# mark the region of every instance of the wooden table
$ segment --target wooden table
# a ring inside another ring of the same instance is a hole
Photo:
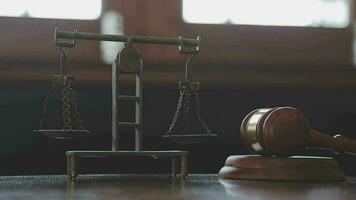
[[[175,179],[168,175],[83,175],[77,182],[69,181],[65,175],[55,175],[53,176],[18,176],[0,177],[0,199],[34,199],[38,200],[47,199],[65,199],[69,200],[80,199],[90,200],[95,199],[103,199],[107,200],[114,199],[143,199],[147,200],[154,199],[213,199],[217,200],[224,199],[250,199],[254,200],[301,199],[307,200],[314,199],[332,200],[341,199],[349,200],[356,199],[356,177],[349,177],[347,182],[321,183],[291,182],[271,182],[249,181],[223,180],[218,179],[216,175],[191,175],[186,179]]]

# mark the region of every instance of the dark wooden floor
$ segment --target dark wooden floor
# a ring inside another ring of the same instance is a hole
[[[81,176],[78,181],[74,182],[68,181],[66,176],[16,176],[0,177],[0,199],[24,199],[29,200],[34,199],[38,200],[47,199],[83,199],[87,200],[98,199],[103,199],[107,200],[114,199],[188,199],[249,199],[257,200],[295,199],[318,199],[329,200],[343,199],[347,200],[356,199],[356,178],[349,178],[347,182],[329,183],[282,182],[245,181],[227,180],[218,179],[216,175],[192,175],[185,180],[173,179],[170,176],[162,175],[89,175]]]

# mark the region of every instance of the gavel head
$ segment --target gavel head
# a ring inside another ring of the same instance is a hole
[[[286,156],[288,155],[298,148],[304,146],[309,135],[310,129],[308,122],[302,113],[296,109],[291,107],[278,107],[276,108],[268,108],[258,109],[251,112],[245,117],[241,125],[241,137],[246,148],[250,151],[257,154],[271,156]]]

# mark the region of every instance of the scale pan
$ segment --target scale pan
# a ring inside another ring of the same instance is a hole
[[[165,134],[167,135],[162,135],[162,137],[167,138],[188,138],[193,137],[191,138],[196,137],[215,137],[218,135],[216,134]]]
[[[213,137],[217,137],[219,135],[215,134],[208,134],[204,133],[206,134],[168,134],[162,135],[162,137],[172,141],[173,142],[184,145],[187,144],[193,144],[205,142],[207,140]]]
[[[89,136],[91,135],[89,130],[82,129],[76,130],[77,129],[72,130],[68,129],[43,129],[39,130],[33,130],[33,132],[42,134],[43,135],[49,138],[60,139],[65,139],[78,138],[82,137]]]

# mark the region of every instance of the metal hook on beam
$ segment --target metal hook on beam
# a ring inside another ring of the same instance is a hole
[[[178,46],[178,51],[183,54],[184,54],[186,58],[185,67],[185,79],[189,81],[193,80],[192,79],[192,70],[189,64],[190,60],[199,52],[200,48],[200,41],[201,37],[199,36],[195,39],[198,41],[196,46],[184,46],[183,42],[183,38],[182,36],[178,36],[179,41],[180,39],[180,43]]]
[[[76,42],[75,36],[73,39],[59,39],[57,36],[58,28],[55,28],[54,38],[54,42],[56,46],[60,49],[60,53],[61,52],[59,65],[61,74],[65,74],[67,71],[67,60],[70,50],[75,46]],[[74,32],[74,35],[78,33],[77,29],[74,29],[73,34]]]
[[[58,35],[58,28],[55,28],[54,39],[54,43],[57,47],[61,47],[72,48],[75,46],[76,42],[76,35],[78,32],[77,28],[76,30],[75,28],[73,32],[74,36],[72,39],[67,39],[59,38]]]
[[[59,47],[61,53],[60,55],[60,59],[59,63],[60,71],[61,74],[65,74],[67,71],[67,60],[69,52],[68,51],[71,50],[67,48],[67,51],[66,48],[64,47]]]
[[[127,38],[125,44],[126,47],[132,45],[132,37],[131,36],[127,36]]]
[[[183,36],[178,36],[179,42],[180,40],[178,47],[178,51],[183,54],[195,54],[199,52],[200,48],[200,43],[201,37],[199,36],[198,35],[196,39],[197,43],[196,44],[192,46],[191,45],[187,46],[189,45],[184,45],[183,41],[183,39],[184,41]]]

